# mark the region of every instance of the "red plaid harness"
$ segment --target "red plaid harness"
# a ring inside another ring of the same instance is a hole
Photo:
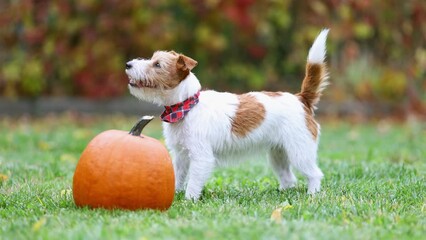
[[[183,119],[194,106],[199,102],[199,98],[200,92],[198,91],[195,95],[190,97],[182,102],[169,106],[165,106],[165,110],[164,111],[161,115],[161,120],[165,122],[171,123],[175,123],[178,122]]]

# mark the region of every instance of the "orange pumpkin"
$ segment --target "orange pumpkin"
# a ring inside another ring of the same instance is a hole
[[[73,179],[73,197],[77,206],[87,206],[95,208],[101,207],[109,209],[118,208],[134,210],[139,209],[157,209],[164,210],[170,207],[174,198],[175,184],[173,168],[169,153],[163,145],[157,140],[140,134],[143,128],[154,117],[143,117],[133,128],[130,132],[115,130],[109,130],[101,133],[92,140],[83,152],[76,168]]]

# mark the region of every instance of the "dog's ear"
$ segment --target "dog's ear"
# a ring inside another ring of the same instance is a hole
[[[177,68],[182,71],[187,72],[185,71],[190,71],[198,64],[197,61],[193,60],[193,59],[186,56],[182,54],[179,54],[179,57],[177,63]]]

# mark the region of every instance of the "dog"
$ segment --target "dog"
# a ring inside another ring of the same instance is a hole
[[[281,190],[294,187],[297,180],[291,169],[296,169],[306,176],[308,181],[307,193],[313,194],[319,191],[323,174],[317,164],[317,153],[320,131],[320,125],[314,120],[314,111],[323,91],[328,84],[328,71],[325,63],[327,28],[318,35],[308,53],[305,76],[299,93],[293,94],[286,92],[251,92],[239,95],[226,92],[218,92],[211,90],[201,91],[200,82],[191,71],[198,62],[187,56],[171,51],[156,51],[150,59],[137,58],[127,62],[125,71],[129,78],[129,89],[131,94],[140,99],[164,106],[165,110],[161,116],[166,144],[171,152],[175,174],[176,191],[183,191],[186,185],[185,198],[198,200],[205,184],[216,166],[236,161],[238,155],[267,150],[272,167],[278,178]]]

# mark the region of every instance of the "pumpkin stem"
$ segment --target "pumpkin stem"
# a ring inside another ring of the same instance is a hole
[[[143,129],[150,121],[154,119],[154,117],[152,116],[143,116],[132,128],[129,133],[130,134],[134,136],[140,136]]]

